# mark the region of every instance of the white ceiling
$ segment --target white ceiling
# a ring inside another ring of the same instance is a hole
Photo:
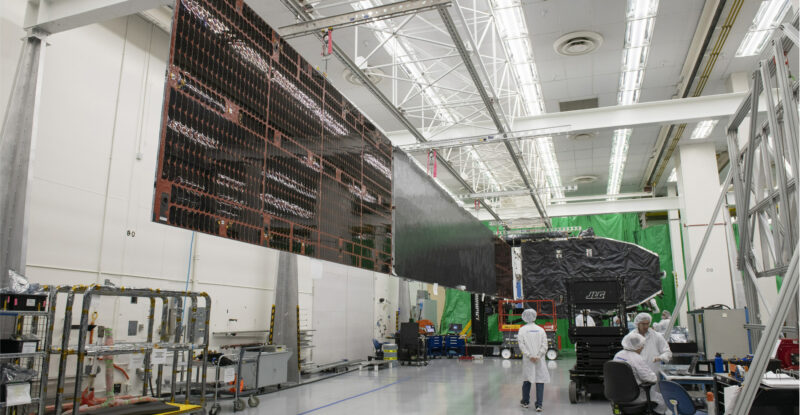
[[[522,0],[547,113],[557,112],[561,101],[596,98],[600,106],[616,106],[625,28],[626,0],[548,0]],[[641,94],[640,103],[675,98],[681,73],[705,3],[697,0],[660,0],[659,7]],[[438,95],[452,102],[470,101],[463,106],[451,110],[456,119],[462,124],[489,120],[463,65],[453,69],[460,62],[437,12],[419,13],[400,31],[419,59],[437,58],[425,62],[426,77],[430,81],[450,71],[434,89]],[[598,131],[591,140],[575,140],[566,136],[553,136],[554,146],[563,185],[570,185],[576,175],[593,175],[599,178],[594,183],[579,185],[578,191],[565,194],[569,196],[606,194],[612,131]],[[309,62],[327,72],[329,81],[384,131],[403,130],[402,125],[362,86],[356,86],[344,80],[342,64],[336,58],[322,59],[320,41],[311,35],[289,41]],[[731,73],[752,71],[755,67],[756,57],[735,58],[734,53],[751,23],[760,1],[744,1],[702,95],[710,95],[728,92],[725,82]],[[649,160],[654,155],[659,126],[633,129],[620,193],[638,192]],[[488,6],[486,0],[458,0],[449,8],[464,40],[471,32],[480,37],[486,26]],[[591,54],[572,57],[558,55],[553,48],[553,42],[563,35],[575,31],[594,31],[604,36],[603,44]],[[518,189],[523,185],[503,147],[479,146],[480,157],[507,189]],[[353,59],[355,55],[366,56],[379,42],[370,29],[345,28],[334,31],[334,40]],[[296,22],[294,17],[279,1],[248,2],[272,26],[277,28]],[[479,48],[485,64],[491,75],[497,66],[491,56],[502,58],[499,39],[487,35]],[[398,104],[411,87],[411,82],[399,81],[394,86],[391,79],[385,78],[378,85],[384,94]],[[354,11],[351,6],[339,0],[323,0],[316,4],[318,17]],[[439,180],[454,194],[467,192],[451,176],[439,169]],[[724,122],[719,122],[709,140],[716,142],[719,152],[725,149]],[[393,59],[380,48],[369,59],[370,66],[390,64]],[[713,46],[735,0],[728,0],[709,48]],[[503,199],[502,204],[532,205],[529,197]],[[455,8],[460,6],[470,30],[461,25]],[[418,96],[403,107],[428,105]],[[501,99],[512,121],[514,110],[508,111],[513,98]],[[423,131],[427,138],[436,140],[437,128]],[[419,127],[420,120],[410,110],[408,119]],[[389,22],[396,27],[408,17],[397,17]],[[687,140],[695,125],[688,125],[683,139]],[[416,154],[417,158],[424,166],[426,154]],[[502,70],[491,81],[498,86]],[[451,153],[452,165],[459,167],[458,159]],[[467,182],[474,182],[473,173],[466,172]],[[671,166],[671,160],[661,181],[665,181]],[[695,78],[689,95],[694,93],[697,82]],[[391,68],[385,67],[383,72],[392,76]],[[513,90],[513,85],[507,82],[503,86]],[[418,41],[420,37],[434,42]],[[426,118],[434,113],[426,110]],[[460,118],[472,113],[472,118]]]

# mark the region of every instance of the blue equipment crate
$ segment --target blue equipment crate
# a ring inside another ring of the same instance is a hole
[[[445,337],[445,341],[444,348],[448,357],[455,357],[462,356],[466,355],[466,344],[465,339],[459,337],[455,335],[449,335]]]
[[[432,357],[435,356],[443,356],[444,354],[443,340],[442,336],[438,335],[428,336],[426,339],[427,354]]]

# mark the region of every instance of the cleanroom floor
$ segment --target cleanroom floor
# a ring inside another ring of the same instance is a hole
[[[477,414],[536,414],[532,404],[536,397],[531,395],[531,408],[525,409],[520,407],[521,391],[521,360],[504,361],[498,358],[487,358],[482,361],[463,361],[443,359],[432,360],[427,367],[400,366],[378,371],[370,370],[356,371],[324,380],[260,396],[260,404],[255,408],[248,408],[240,413],[244,415],[267,414],[310,414],[317,415],[340,414]],[[545,414],[612,414],[610,404],[604,400],[597,400],[571,405],[568,398],[569,370],[574,364],[573,356],[550,362],[551,383],[545,385],[543,405]],[[223,401],[222,413],[231,413],[231,401]]]

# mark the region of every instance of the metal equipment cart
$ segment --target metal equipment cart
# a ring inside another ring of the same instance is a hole
[[[569,400],[574,404],[585,400],[591,394],[603,394],[603,364],[612,359],[617,352],[622,349],[621,341],[627,332],[626,303],[624,279],[620,277],[608,277],[583,280],[570,280],[566,282],[568,316],[574,316],[582,309],[605,312],[615,312],[621,321],[619,326],[576,327],[575,318],[568,318],[569,324],[568,334],[571,341],[576,344],[576,364],[570,371]]]
[[[548,340],[548,350],[545,357],[549,360],[556,360],[559,354],[560,346],[556,333],[557,329],[556,304],[554,300],[548,299],[540,300],[499,300],[499,315],[498,329],[503,333],[503,342],[501,346],[501,355],[504,359],[515,358],[521,358],[516,334],[525,323],[520,318],[525,308],[530,308],[537,311],[537,321],[546,332]],[[539,321],[543,319],[548,321]]]
[[[210,312],[211,302],[209,294],[184,291],[169,291],[153,289],[135,289],[102,285],[57,286],[52,295],[51,310],[55,310],[59,295],[66,295],[66,303],[60,348],[51,347],[49,353],[59,355],[57,390],[55,397],[55,415],[61,415],[64,409],[67,361],[70,356],[77,356],[77,362],[74,370],[75,382],[72,408],[78,408],[73,413],[80,412],[85,365],[88,357],[101,356],[108,358],[114,355],[131,354],[143,354],[143,378],[141,396],[150,399],[162,399],[162,385],[166,383],[164,366],[171,367],[169,402],[174,403],[178,394],[184,395],[184,404],[189,405],[195,392],[197,406],[189,411],[204,411],[206,388]],[[133,298],[149,300],[144,342],[104,344],[91,344],[87,339],[90,335],[89,317],[94,298],[103,296]],[[74,329],[72,325],[73,307],[77,295],[83,296],[80,311],[80,324]],[[161,302],[158,338],[154,337],[156,327],[157,301]],[[77,329],[78,333],[77,346],[70,346],[71,331]],[[188,324],[184,324],[184,304],[188,302]],[[199,366],[199,372],[193,381],[194,364]],[[193,354],[196,350],[201,356],[196,364]],[[151,376],[151,366],[156,366],[156,377]],[[179,367],[185,364],[185,369],[180,370],[182,379],[178,379]],[[167,363],[167,355],[172,352],[172,363]],[[53,322],[51,318],[49,332],[53,332]],[[198,304],[198,299],[203,299],[202,308]],[[155,391],[151,385],[151,381],[155,381]],[[158,359],[153,359],[157,353]]]
[[[52,292],[49,286],[44,286],[42,292],[31,294],[2,293],[3,299],[0,311],[0,327],[2,327],[3,343],[0,353],[0,364],[17,366],[20,371],[32,375],[31,379],[16,383],[3,379],[1,387],[3,391],[0,401],[0,409],[5,413],[44,414],[49,368],[49,349],[53,334],[48,329],[53,318],[54,309],[48,306],[52,303]],[[30,403],[17,406],[9,406],[6,389],[15,386],[29,389]]]

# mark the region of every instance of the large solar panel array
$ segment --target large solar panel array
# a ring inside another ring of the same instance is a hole
[[[241,0],[178,0],[176,8],[163,113],[158,171],[155,184],[154,221],[236,240],[382,272],[391,271],[391,191],[392,163],[390,142],[359,111]]]

